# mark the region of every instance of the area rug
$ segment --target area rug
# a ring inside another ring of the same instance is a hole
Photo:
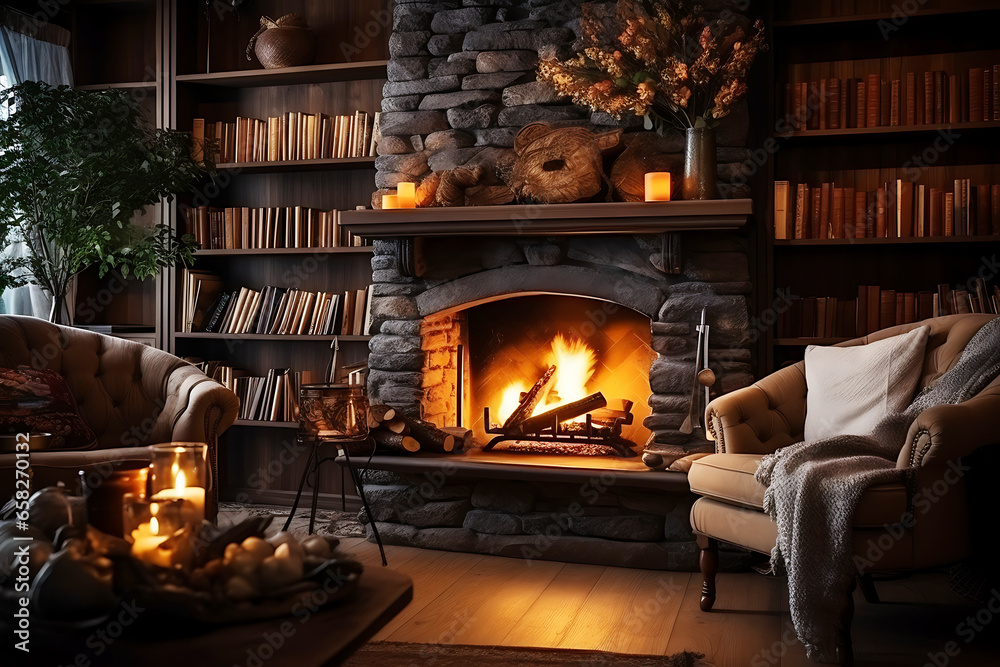
[[[411,667],[425,665],[436,667],[474,667],[557,666],[596,667],[605,665],[617,667],[711,667],[711,663],[705,661],[703,654],[686,651],[668,656],[634,655],[596,651],[455,645],[441,645],[387,642],[375,642],[363,646],[345,663],[343,667]]]
[[[357,520],[357,512],[334,510],[318,509],[313,531],[319,535],[339,537],[366,537],[364,526]],[[285,507],[257,504],[230,502],[220,502],[219,517],[220,524],[233,523],[250,516],[274,516],[270,532],[274,532],[283,525],[289,514],[289,508]],[[301,535],[308,534],[309,508],[300,506],[289,528],[290,532]]]

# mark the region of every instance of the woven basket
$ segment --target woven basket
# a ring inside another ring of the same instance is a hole
[[[252,60],[252,52],[264,68],[269,69],[309,65],[315,62],[317,47],[317,39],[300,13],[294,12],[283,16],[275,21],[266,16],[260,17],[261,28],[251,39],[247,48],[247,59]]]

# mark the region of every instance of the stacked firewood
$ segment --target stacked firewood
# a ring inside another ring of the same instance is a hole
[[[369,407],[368,420],[370,434],[376,443],[378,449],[399,454],[410,454],[418,452],[443,453],[458,453],[472,445],[472,431],[461,427],[438,427],[432,423],[411,417],[389,406],[376,404]]]

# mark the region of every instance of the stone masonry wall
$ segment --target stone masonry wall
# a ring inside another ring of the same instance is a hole
[[[418,182],[431,172],[479,164],[485,165],[491,183],[501,183],[501,174],[513,159],[514,136],[521,127],[534,121],[565,122],[610,126],[623,124],[606,114],[580,107],[557,95],[547,84],[536,80],[535,70],[539,58],[567,58],[573,54],[580,3],[568,0],[397,0],[389,44],[390,58],[383,94],[375,192],[372,201],[377,207],[383,193],[401,181]],[[745,182],[749,153],[746,148],[748,117],[746,103],[740,103],[717,129],[720,188],[725,198],[749,196]],[[678,177],[684,138],[676,132],[663,138],[662,151],[674,154]],[[704,4],[711,12],[739,4],[733,0],[713,0]],[[641,119],[633,117],[623,121],[630,129],[641,129]]]

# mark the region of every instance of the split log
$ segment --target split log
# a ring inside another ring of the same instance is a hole
[[[548,394],[550,388],[550,383],[555,373],[556,367],[551,365],[530,390],[525,393],[518,406],[503,424],[503,429],[513,428],[525,420],[530,417],[535,408]]]
[[[452,207],[466,205],[466,190],[481,184],[485,175],[485,169],[481,164],[470,168],[462,167],[440,172],[439,182],[435,194],[435,202],[437,206]]]
[[[526,419],[519,424],[511,426],[520,434],[534,434],[557,423],[575,418],[606,406],[607,402],[601,391]]]
[[[456,441],[455,452],[472,449],[474,442],[474,434],[472,430],[462,427],[440,427],[441,430],[455,437]]]
[[[393,419],[382,423],[382,427],[396,434],[404,434],[408,433],[406,423],[402,420],[398,414]]]
[[[434,205],[436,193],[440,183],[440,173],[434,172],[424,178],[416,189],[415,196],[415,204],[417,208],[429,207]]]
[[[378,428],[383,422],[390,421],[395,417],[396,411],[392,408],[388,406],[379,404],[370,405],[368,412],[368,425],[370,429]]]
[[[432,423],[412,418],[401,413],[397,413],[397,418],[387,425],[390,430],[398,434],[413,437],[419,442],[422,450],[441,453],[451,453],[456,447],[456,437],[438,428]]]
[[[604,180],[602,151],[618,145],[622,135],[621,129],[599,134],[582,127],[556,127],[543,123],[531,123],[520,130],[515,138],[514,150],[516,157],[511,177],[511,188],[521,198],[543,203],[567,203],[590,198],[600,193]]]
[[[394,452],[407,454],[416,452],[420,450],[421,445],[415,438],[382,430],[376,430],[371,432],[371,436],[376,442],[379,448]]]

